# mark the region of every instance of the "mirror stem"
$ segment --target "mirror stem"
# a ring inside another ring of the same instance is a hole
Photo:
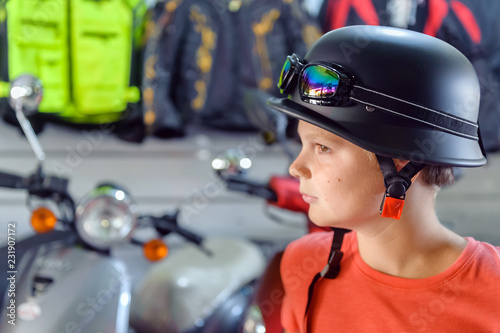
[[[40,163],[44,161],[46,156],[33,129],[30,123],[23,113],[23,107],[22,103],[17,103],[15,109],[16,117],[35,154]]]

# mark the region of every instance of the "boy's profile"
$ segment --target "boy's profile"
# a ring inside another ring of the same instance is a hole
[[[282,312],[282,325],[287,332],[500,332],[500,248],[456,234],[441,225],[434,209],[436,195],[440,187],[454,183],[453,167],[476,167],[487,163],[481,147],[477,122],[479,103],[479,82],[472,65],[459,51],[441,40],[412,31],[376,26],[352,26],[331,31],[320,38],[303,58],[293,54],[285,62],[278,85],[287,98],[269,100],[273,108],[299,119],[298,133],[302,142],[302,150],[290,167],[290,173],[299,179],[304,200],[310,204],[309,217],[316,225],[334,228],[334,233],[320,232],[305,236],[287,246],[281,266],[285,295]]]

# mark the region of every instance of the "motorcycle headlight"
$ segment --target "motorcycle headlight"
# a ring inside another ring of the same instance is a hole
[[[243,333],[265,333],[266,329],[262,313],[260,309],[257,305],[254,304],[249,306],[246,312],[243,324]]]
[[[251,160],[242,150],[236,149],[227,149],[214,158],[211,165],[213,169],[221,173],[224,177],[231,176],[235,176],[244,175],[250,168],[252,164]]]
[[[98,187],[88,194],[78,205],[76,209],[76,227],[79,234],[86,243],[98,249],[108,249],[129,239],[131,234],[137,223],[137,217],[138,211],[137,207],[130,196],[123,190],[113,186],[104,185]]]

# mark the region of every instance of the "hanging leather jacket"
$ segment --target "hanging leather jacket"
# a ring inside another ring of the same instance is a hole
[[[225,130],[256,130],[257,126],[252,121],[252,110],[246,100],[247,91],[256,89],[274,95],[279,93],[276,84],[284,61],[290,53],[305,54],[306,49],[321,35],[319,27],[308,17],[295,0],[169,0],[158,5],[146,50],[143,81],[144,121],[149,134],[165,138],[185,135],[186,125],[193,123]]]

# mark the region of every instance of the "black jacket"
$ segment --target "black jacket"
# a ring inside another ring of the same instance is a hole
[[[196,123],[221,129],[240,130],[257,130],[251,119],[253,110],[246,99],[247,91],[258,90],[274,95],[278,93],[276,86],[282,66],[287,56],[293,52],[304,55],[307,48],[321,35],[319,27],[308,17],[295,0],[284,1],[280,0],[172,0],[157,6],[152,34],[146,48],[144,79],[143,78],[144,120],[149,134],[165,138],[184,135],[187,124]]]

